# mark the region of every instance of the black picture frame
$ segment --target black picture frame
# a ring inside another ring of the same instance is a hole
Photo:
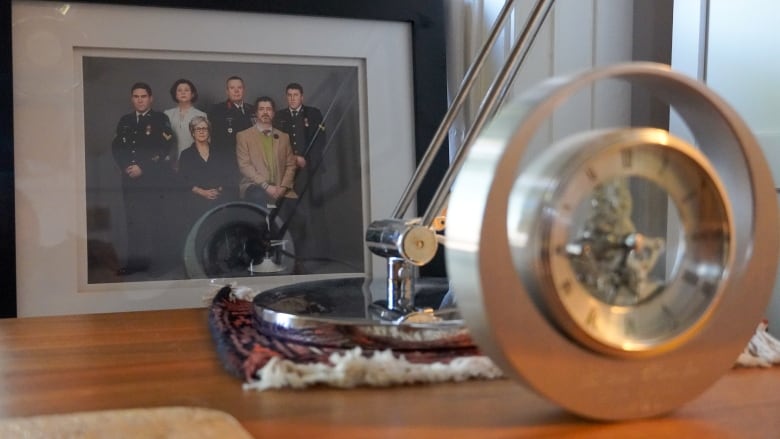
[[[87,0],[82,3],[238,11],[250,13],[265,13],[405,22],[411,24],[411,41],[412,45],[415,155],[419,162],[447,109],[445,30],[444,0],[297,0],[293,2],[276,0],[249,2],[237,0],[197,0],[185,2],[181,0],[152,0],[143,2],[136,0],[119,0],[97,1]],[[15,317],[17,305],[16,288],[16,260],[14,190],[13,83],[11,1],[0,5],[0,25],[4,43],[0,49],[0,148],[0,318]],[[417,195],[418,207],[421,212],[426,207],[447,167],[447,152],[443,147]],[[444,270],[440,257],[437,262],[424,268],[423,275],[442,275]]]

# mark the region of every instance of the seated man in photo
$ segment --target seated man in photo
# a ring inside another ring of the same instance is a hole
[[[296,161],[290,143],[289,136],[272,126],[275,109],[273,99],[265,96],[256,100],[256,121],[255,125],[238,133],[236,137],[236,154],[238,166],[242,177],[239,188],[241,198],[267,209],[271,218],[278,217],[284,225],[288,223],[287,229],[295,241],[299,222],[294,216],[297,196],[293,188],[296,171]],[[271,236],[271,239],[282,239],[282,236]]]

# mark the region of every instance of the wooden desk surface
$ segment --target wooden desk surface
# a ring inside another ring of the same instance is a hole
[[[668,417],[627,423],[604,424],[584,421],[566,413],[516,384],[507,380],[393,388],[344,390],[324,388],[302,391],[242,392],[241,383],[224,372],[217,360],[207,328],[205,309],[0,320],[0,417],[21,416],[95,410],[169,406],[207,407],[231,413],[256,437],[347,438],[397,437],[414,438],[579,438],[780,438],[780,368],[733,370],[707,392]]]

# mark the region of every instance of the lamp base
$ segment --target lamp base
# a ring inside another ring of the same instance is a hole
[[[409,314],[402,314],[386,307],[385,293],[386,279],[371,280],[363,277],[356,277],[308,282],[271,289],[256,296],[253,301],[255,309],[255,324],[259,331],[268,336],[303,343],[334,347],[360,347],[366,349],[432,349],[474,347],[473,342],[456,308],[438,308],[449,289],[446,278],[420,278],[415,281],[414,307],[416,311]]]

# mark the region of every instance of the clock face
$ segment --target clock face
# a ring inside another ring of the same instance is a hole
[[[540,174],[532,177],[556,176],[555,182],[539,192],[531,186],[531,198],[540,198],[538,219],[529,230],[536,259],[534,276],[541,280],[533,291],[537,303],[553,323],[575,340],[602,353],[625,356],[652,354],[671,349],[683,342],[702,325],[718,300],[728,264],[731,235],[730,209],[718,178],[705,158],[694,148],[660,130],[640,129],[617,132],[603,132],[570,139],[549,150]]]

